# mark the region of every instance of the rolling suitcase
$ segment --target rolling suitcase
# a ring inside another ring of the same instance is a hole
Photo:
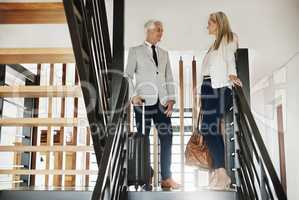
[[[131,133],[128,139],[128,186],[134,185],[137,192],[139,186],[145,186],[146,190],[150,190],[152,189],[150,183],[151,179],[153,175],[153,171],[148,163],[149,161],[148,155],[149,153],[149,145],[145,135],[145,103],[143,100],[142,107],[142,133]]]

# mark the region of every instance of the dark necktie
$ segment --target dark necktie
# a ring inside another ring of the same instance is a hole
[[[153,53],[153,58],[157,67],[158,67],[158,63],[157,54],[155,48],[156,48],[155,45],[153,45],[151,46]]]

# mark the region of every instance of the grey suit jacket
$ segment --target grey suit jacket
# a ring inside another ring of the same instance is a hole
[[[173,100],[176,101],[175,83],[173,79],[173,74],[171,69],[169,57],[168,52],[157,46],[158,62],[158,67],[156,66],[153,58],[152,53],[145,44],[134,47],[130,47],[128,57],[125,73],[125,77],[127,77],[129,82],[129,94],[130,98],[137,95],[143,97],[145,100],[145,105],[154,105],[159,98],[161,103],[164,104],[169,100]],[[133,81],[135,75],[135,85]]]

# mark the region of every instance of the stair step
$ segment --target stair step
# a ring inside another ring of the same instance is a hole
[[[94,151],[93,146],[82,146],[68,145],[62,146],[58,145],[50,146],[43,146],[45,145],[39,146],[29,146],[21,144],[21,145],[16,146],[12,145],[0,145],[0,152],[64,152],[62,151],[70,152],[92,152]]]
[[[236,193],[233,191],[220,191],[204,190],[200,190],[198,191],[175,191],[167,192],[163,191],[145,192],[129,192],[128,195],[128,200],[141,200],[139,199],[146,200],[153,200],[151,199],[158,200],[201,200],[199,199],[208,200],[234,200],[235,198]]]
[[[0,126],[23,126],[27,127],[36,126],[62,126],[69,127],[73,126],[82,127],[86,127],[88,126],[88,122],[87,119],[83,118],[3,118],[1,119],[0,120]]]
[[[1,63],[9,64],[22,63],[74,63],[75,61],[72,48],[0,48],[0,57]]]
[[[28,199],[33,200],[70,200],[68,199],[75,200],[90,200],[92,195],[92,191],[88,190],[76,190],[78,191],[72,190],[66,190],[68,189],[62,190],[57,190],[49,188],[49,190],[38,190],[34,189],[30,190],[26,189],[22,190],[18,189],[19,190],[6,190],[0,191],[0,199],[7,200],[5,199],[13,200],[17,200],[21,199],[26,200]]]
[[[81,97],[81,87],[79,86],[1,86],[0,89],[0,97]]]
[[[19,187],[21,188],[17,188],[9,190],[0,190],[0,199],[4,199],[17,200],[21,199],[40,200],[40,199],[47,200],[69,200],[67,199],[76,200],[87,200],[91,199],[92,192],[93,188],[83,187],[73,187],[67,188],[51,187],[47,188],[41,187],[42,188],[34,187],[23,187],[25,188]],[[236,195],[235,191],[215,191],[204,189],[196,191],[177,191],[165,192],[161,191],[145,192],[128,192],[128,200],[165,200],[201,200],[199,199],[208,200],[234,200]]]

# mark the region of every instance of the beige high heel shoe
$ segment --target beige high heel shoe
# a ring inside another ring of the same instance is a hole
[[[224,179],[226,180],[222,180],[221,183],[217,183],[213,188],[215,190],[229,190],[230,188],[231,183],[231,179],[232,178],[228,177],[226,178]]]
[[[209,177],[209,183],[208,187],[212,187],[216,185],[217,181],[217,177],[215,169],[214,171],[210,172]]]
[[[221,168],[216,170],[214,177],[209,186],[210,189],[217,190],[229,190],[230,188],[231,183],[231,179],[227,174],[226,170],[223,168]]]

